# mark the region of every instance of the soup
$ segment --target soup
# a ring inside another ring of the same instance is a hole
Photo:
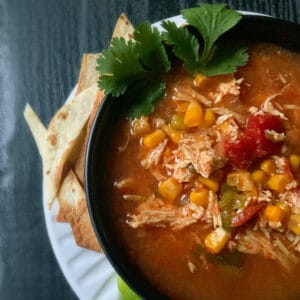
[[[172,299],[273,299],[300,299],[300,286],[297,281],[300,276],[299,260],[300,242],[300,193],[299,189],[300,167],[300,105],[300,55],[269,44],[256,44],[249,47],[249,63],[234,74],[206,78],[199,73],[194,79],[179,66],[175,66],[168,76],[166,95],[150,116],[134,120],[120,120],[110,146],[110,154],[108,159],[106,184],[109,189],[112,217],[116,233],[126,247],[128,256],[157,288]]]

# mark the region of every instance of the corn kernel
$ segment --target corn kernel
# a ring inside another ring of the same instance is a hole
[[[260,166],[261,170],[270,175],[275,172],[276,168],[276,166],[273,160],[269,159],[267,159],[263,161]]]
[[[243,171],[236,171],[229,173],[227,176],[227,183],[229,186],[233,186],[237,187],[238,190],[244,192],[248,192],[255,196],[256,194],[257,196],[257,189],[253,180],[249,172]]]
[[[204,243],[207,249],[211,252],[215,254],[219,253],[225,246],[230,239],[231,238],[231,234],[227,231],[221,227],[219,227],[217,228],[208,234],[204,240]]]
[[[196,86],[199,87],[201,86],[203,82],[207,79],[207,77],[199,73],[195,76],[195,81],[194,81]]]
[[[292,214],[290,217],[288,224],[288,229],[294,232],[295,234],[300,235],[300,215],[298,214]]]
[[[143,144],[148,148],[152,148],[159,144],[159,143],[163,141],[166,136],[164,132],[160,129],[158,129],[153,132],[147,135],[143,138]]]
[[[267,183],[267,184],[269,188],[275,191],[281,192],[285,190],[286,186],[289,181],[289,177],[287,175],[283,174],[273,174]]]
[[[187,128],[187,127],[184,123],[184,116],[179,114],[174,114],[171,119],[171,123],[170,123],[172,127],[178,130],[186,130]]]
[[[215,193],[219,190],[219,186],[218,182],[215,181],[207,178],[201,177],[199,177],[199,181],[204,185],[210,190]]]
[[[300,166],[300,156],[295,154],[291,154],[293,155],[290,155],[289,159],[292,170],[295,171],[299,170]]]
[[[175,178],[171,177],[159,184],[158,188],[158,192],[162,195],[162,197],[168,201],[174,201],[180,194],[182,190],[182,186]]]
[[[163,130],[167,135],[174,143],[178,143],[178,142],[181,138],[181,133],[175,129],[167,125],[163,125],[162,128]]]
[[[256,170],[251,173],[251,176],[253,180],[257,186],[262,186],[266,183],[267,179],[266,173],[261,170]]]
[[[189,197],[191,202],[197,205],[200,205],[206,208],[208,205],[209,191],[206,189],[205,188],[198,190],[194,190],[190,193]]]
[[[208,128],[210,127],[215,123],[216,119],[214,112],[210,109],[206,109],[204,115],[203,126],[204,128]]]
[[[134,136],[140,136],[149,133],[151,130],[151,126],[149,122],[149,117],[141,116],[142,117],[133,120],[132,123],[132,132]]]
[[[284,211],[278,206],[274,205],[267,205],[264,211],[264,215],[267,220],[273,222],[280,222],[284,219],[285,215]]]
[[[291,214],[291,210],[290,206],[286,203],[282,201],[278,201],[276,204],[276,206],[280,207],[283,210],[285,217],[289,216]]]
[[[202,107],[199,103],[194,101],[195,102],[191,102],[187,108],[187,109],[184,116],[184,124],[189,127],[195,127],[200,125],[203,121],[203,112]]]

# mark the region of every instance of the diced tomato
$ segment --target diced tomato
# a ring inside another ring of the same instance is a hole
[[[269,155],[279,154],[283,143],[282,142],[276,143],[266,138],[265,133],[265,129],[273,130],[279,133],[285,132],[279,117],[266,114],[264,115],[251,115],[248,119],[246,128],[244,134],[240,136],[237,140],[226,140],[224,145],[225,147],[225,152],[226,156],[231,164],[236,167],[240,169],[245,169],[251,164],[252,160],[258,157],[259,158]]]
[[[231,164],[237,168],[242,169],[246,169],[250,164],[251,163],[256,149],[255,144],[252,139],[247,138],[249,137],[244,136],[236,140],[226,140],[225,143],[225,152],[226,156]]]
[[[253,140],[256,145],[255,156],[258,157],[262,157],[267,155],[271,155],[278,154],[280,151],[282,146],[282,142],[276,143],[270,140],[265,137],[265,129],[273,130],[279,133],[285,132],[281,122],[280,117],[265,114],[266,115],[251,115],[248,120],[245,133],[246,136]]]
[[[268,115],[270,114],[266,114],[262,115],[250,115],[247,122],[246,131],[251,130],[263,131],[267,129],[274,130],[280,133],[284,131],[284,129],[282,125],[281,120],[278,116]]]

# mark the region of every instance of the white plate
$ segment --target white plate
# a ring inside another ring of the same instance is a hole
[[[104,255],[102,254],[78,247],[75,242],[69,224],[57,223],[55,220],[58,208],[57,201],[53,206],[52,210],[49,211],[44,198],[43,200],[44,212],[48,234],[54,252],[61,269],[65,277],[76,294],[80,299],[87,300],[93,300],[97,299],[104,300],[118,300],[117,277],[114,270]],[[176,23],[178,26],[184,23],[184,19],[180,16],[176,16],[171,18],[167,19]],[[158,21],[152,25],[160,30],[163,30]],[[74,89],[66,100],[68,101],[74,96],[75,88]],[[241,12],[244,14],[259,14],[248,12]]]

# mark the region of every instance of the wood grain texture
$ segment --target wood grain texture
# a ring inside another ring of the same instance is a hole
[[[41,162],[35,145],[22,116],[22,112],[26,102],[29,102],[46,125],[54,113],[63,103],[76,82],[82,53],[87,52],[97,52],[108,45],[115,21],[121,12],[125,12],[134,24],[148,20],[152,22],[178,14],[180,9],[195,6],[198,0],[115,0],[0,0],[0,194],[0,299],[77,299],[64,278],[55,260],[47,237],[42,210],[42,180]],[[202,1],[209,3],[226,2],[230,8],[260,12],[295,22],[300,22],[300,0],[230,0],[228,1]]]

